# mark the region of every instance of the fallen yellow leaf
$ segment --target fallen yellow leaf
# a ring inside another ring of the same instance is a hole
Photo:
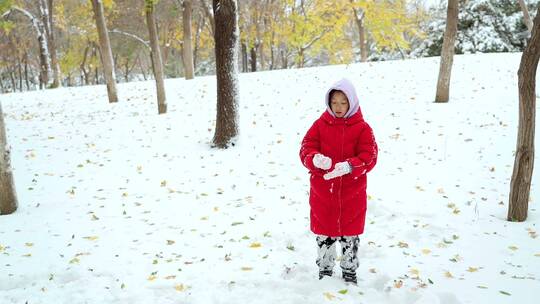
[[[27,242],[29,243],[25,243],[25,246],[30,247],[31,247],[35,244],[31,243]]]
[[[326,297],[325,298],[329,300],[333,300],[335,297],[332,293],[328,292],[326,292],[322,294]]]
[[[173,240],[167,240],[167,245],[171,245],[175,243],[175,241]]]
[[[72,261],[71,259],[69,263],[72,264],[78,263],[77,264],[81,261],[79,259],[75,257],[74,259],[73,257]]]
[[[254,269],[251,267],[242,267],[241,270],[244,271],[250,271]]]
[[[181,292],[186,290],[186,287],[182,284],[178,284],[174,287],[177,291]]]
[[[263,245],[259,244],[261,243],[255,242],[253,243],[248,247],[253,248],[259,248]]]
[[[508,247],[509,249],[514,251],[518,250],[518,247],[513,245]]]
[[[150,275],[147,279],[148,281],[152,281],[156,279],[158,277],[155,275]]]
[[[430,254],[431,252],[431,250],[429,249],[422,249],[422,253],[426,255]]]
[[[397,288],[401,288],[403,285],[403,281],[401,280],[397,280],[399,281],[394,281],[394,287]]]
[[[449,278],[453,278],[453,275],[448,271],[445,272],[445,277]]]
[[[473,272],[477,272],[478,270],[478,268],[474,267],[469,267],[467,270],[467,271],[472,273]]]
[[[100,238],[97,236],[86,236],[82,238],[92,241],[98,240],[96,239]]]

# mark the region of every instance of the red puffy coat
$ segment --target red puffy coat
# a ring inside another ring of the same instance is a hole
[[[300,151],[300,157],[303,164],[310,172],[310,225],[313,233],[332,237],[339,236],[349,236],[362,234],[364,230],[367,201],[366,193],[367,181],[366,173],[374,167],[377,161],[378,148],[371,127],[364,121],[359,106],[357,111],[348,118],[335,118],[329,110],[325,112],[316,120],[303,139]],[[348,161],[352,168],[352,172],[343,176],[328,180],[323,179],[324,174],[333,170],[335,164],[343,161]],[[332,167],[328,170],[317,169],[313,164],[313,156],[318,153],[322,154],[332,159]],[[357,96],[350,96],[350,101]]]

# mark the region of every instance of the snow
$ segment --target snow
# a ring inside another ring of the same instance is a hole
[[[433,104],[439,58],[371,63],[243,74],[239,75],[240,99],[240,132],[236,146],[223,151],[210,148],[215,125],[216,84],[214,76],[165,80],[170,109],[166,115],[156,114],[153,81],[118,84],[120,102],[109,105],[105,85],[1,95],[20,206],[16,214],[0,217],[0,298],[2,303],[240,303],[535,303],[540,285],[540,238],[537,233],[540,216],[537,203],[540,196],[538,170],[533,174],[528,221],[519,224],[505,221],[516,139],[518,114],[517,71],[521,54],[455,55],[449,104]],[[299,144],[307,129],[322,112],[321,103],[328,86],[345,76],[357,86],[364,118],[372,125],[380,150],[378,164],[368,177],[368,210],[365,233],[360,236],[358,286],[343,284],[338,266],[333,277],[318,281],[315,237],[309,230],[309,177],[298,157]]]

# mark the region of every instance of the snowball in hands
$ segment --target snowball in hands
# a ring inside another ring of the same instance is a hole
[[[338,177],[342,176],[351,172],[352,168],[350,164],[346,161],[342,162],[340,162],[335,164],[334,170],[328,173],[327,173],[323,176],[325,180],[327,180]]]
[[[316,154],[313,159],[313,163],[315,167],[325,170],[331,169],[332,161],[330,158],[325,156],[321,154]]]

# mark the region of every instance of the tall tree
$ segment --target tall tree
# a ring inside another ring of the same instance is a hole
[[[183,39],[184,39],[183,46],[183,58],[185,79],[194,79],[194,68],[193,57],[192,38],[191,23],[192,15],[192,0],[183,0],[183,28],[184,32]]]
[[[153,65],[154,76],[156,83],[157,94],[158,108],[158,113],[163,114],[167,112],[167,107],[165,91],[163,70],[163,66],[156,24],[155,11],[155,5],[158,0],[145,0],[145,8],[146,20],[149,33],[150,43],[152,51],[151,54]]]
[[[448,102],[449,98],[449,89],[452,65],[453,65],[454,45],[457,31],[458,11],[458,0],[449,0],[448,2],[446,27],[443,40],[443,44],[441,53],[441,57],[435,102]]]
[[[527,217],[529,196],[534,164],[534,146],[535,124],[536,94],[536,76],[538,64],[540,57],[540,6],[535,17],[531,37],[522,55],[518,75],[519,99],[519,115],[518,132],[514,166],[510,185],[509,206],[507,219],[510,221],[524,221]]]
[[[114,64],[110,42],[105,20],[102,0],[92,0],[92,4],[99,40],[101,60],[103,69],[103,73],[106,83],[109,102],[113,103],[118,101]]]
[[[238,133],[238,101],[239,97],[238,76],[238,23],[237,0],[213,0],[213,8],[216,31],[214,35],[215,43],[216,70],[217,86],[217,105],[216,128],[213,140],[214,145],[219,148],[227,148],[229,144],[233,144],[232,140]],[[216,29],[220,29],[219,33]]]
[[[0,215],[10,214],[14,212],[17,208],[17,199],[13,179],[10,162],[10,155],[6,137],[4,119],[1,103],[0,104]]]

